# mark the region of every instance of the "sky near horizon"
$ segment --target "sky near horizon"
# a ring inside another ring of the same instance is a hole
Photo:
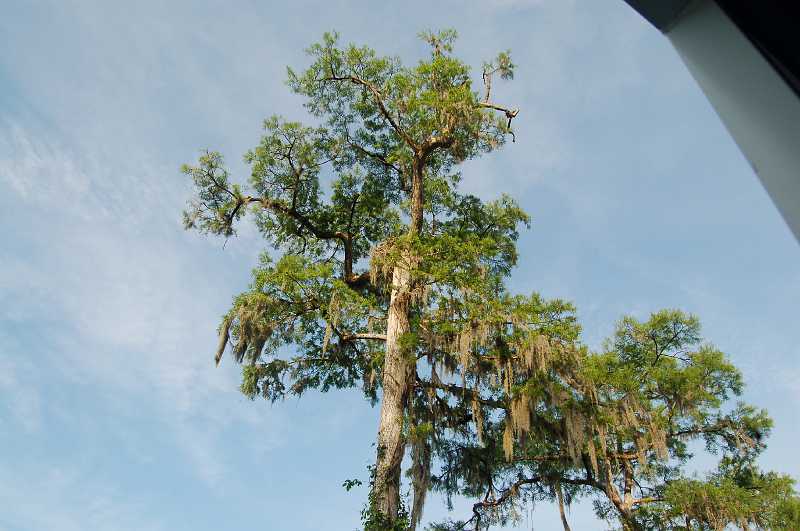
[[[751,170],[668,42],[620,0],[528,0],[363,2],[83,1],[0,0],[0,219],[4,238],[0,251],[0,531],[260,529],[268,531],[355,530],[366,488],[345,492],[342,481],[363,476],[372,456],[378,415],[356,390],[315,393],[273,405],[245,399],[238,391],[239,371],[226,359],[214,368],[215,329],[233,296],[245,289],[262,244],[247,224],[228,243],[182,231],[180,213],[192,190],[177,169],[207,147],[221,151],[241,176],[241,155],[258,141],[262,119],[274,113],[307,120],[300,101],[284,85],[285,67],[309,64],[302,50],[332,28],[349,40],[413,62],[427,50],[415,35],[422,29],[454,28],[461,34],[455,52],[476,66],[508,48],[517,66],[515,81],[496,85],[497,98],[522,109],[515,121],[517,142],[464,167],[464,189],[487,199],[510,192],[533,217],[532,229],[523,233],[511,289],[575,301],[588,345],[598,347],[624,313],[643,318],[659,308],[681,308],[700,316],[706,338],[726,352],[743,372],[748,386],[743,399],[769,410],[776,423],[762,466],[800,477],[796,443],[800,436],[800,332],[797,321],[800,294],[800,249]],[[561,529],[556,508],[541,504],[518,527],[545,531]],[[578,504],[569,515],[574,529],[603,529],[587,504]],[[447,517],[442,498],[431,494],[423,521]],[[468,515],[467,504],[458,501],[452,518]]]

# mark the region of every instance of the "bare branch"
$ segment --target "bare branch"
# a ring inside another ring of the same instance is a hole
[[[215,356],[215,362],[216,366],[218,366],[222,357],[225,348],[229,340],[230,334],[231,317],[226,317],[223,321],[221,325],[219,337],[219,341],[217,349]]]

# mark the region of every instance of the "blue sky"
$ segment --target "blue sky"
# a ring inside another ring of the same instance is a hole
[[[512,288],[571,299],[577,304],[588,344],[598,345],[623,313],[642,317],[661,307],[679,307],[701,316],[707,338],[726,351],[744,372],[748,386],[744,399],[770,410],[776,425],[763,465],[800,477],[795,441],[800,437],[800,343],[796,317],[800,291],[800,250],[746,162],[666,40],[619,0],[528,0],[281,3],[245,1],[102,2],[4,1],[0,29],[0,160],[0,444],[0,523],[1,530],[212,530],[242,528],[273,530],[355,529],[365,491],[341,489],[344,479],[365,476],[378,415],[355,391],[317,394],[271,406],[246,400],[238,392],[238,369],[227,362],[215,370],[212,358],[216,323],[234,294],[244,289],[260,247],[254,229],[246,227],[227,244],[182,231],[179,213],[191,190],[177,170],[206,147],[221,150],[241,173],[240,155],[257,142],[262,118],[274,113],[304,120],[301,104],[283,85],[286,65],[306,65],[302,49],[332,28],[350,40],[414,61],[425,49],[415,35],[422,29],[452,27],[460,31],[459,53],[475,65],[509,47],[518,66],[515,82],[496,87],[498,97],[520,107],[516,143],[464,168],[465,188],[486,198],[511,192],[533,216],[533,227],[520,238],[521,261]],[[555,508],[539,505],[521,529],[560,530]],[[587,506],[576,506],[570,514],[574,529],[601,529]],[[424,520],[444,516],[443,500],[431,495]]]

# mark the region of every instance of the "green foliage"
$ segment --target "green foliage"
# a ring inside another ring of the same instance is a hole
[[[361,519],[363,531],[409,531],[411,528],[409,515],[404,502],[401,497],[398,513],[395,518],[391,518],[376,509],[375,476],[375,466],[369,466],[368,468],[370,479],[369,483],[370,491],[368,499],[361,512]]]
[[[183,221],[186,229],[196,229],[201,232],[229,236],[234,235],[233,223],[242,217],[244,213],[242,206],[242,192],[240,186],[236,184],[230,184],[228,171],[223,167],[223,158],[219,153],[206,151],[199,159],[197,166],[183,165],[180,172],[191,177],[198,192],[198,197],[190,202],[190,209],[183,213]]]
[[[317,125],[312,127],[276,116],[265,119],[262,140],[243,157],[251,170],[248,185],[233,183],[220,153],[204,152],[196,164],[182,167],[197,192],[184,215],[185,227],[225,237],[235,235],[235,226],[248,212],[272,251],[263,253],[247,290],[236,297],[220,323],[217,363],[226,351],[243,367],[242,392],[251,399],[262,397],[273,402],[314,389],[323,391],[358,387],[373,404],[385,395],[397,375],[409,375],[397,397],[403,405],[401,443],[411,449],[410,479],[414,494],[410,511],[399,499],[397,514],[385,514],[374,467],[362,521],[365,530],[415,529],[429,490],[477,499],[470,520],[438,524],[433,529],[484,529],[517,521],[525,503],[592,497],[601,518],[618,519],[625,529],[715,528],[719,525],[769,525],[776,529],[796,527],[799,507],[790,479],[754,468],[772,424],[765,412],[745,404],[727,404],[742,391],[742,376],[721,351],[702,341],[698,318],[673,310],[657,312],[644,321],[624,317],[600,353],[582,346],[575,308],[568,302],[510,293],[505,285],[518,260],[516,241],[531,219],[510,196],[489,202],[459,191],[459,163],[503,146],[518,111],[493,102],[493,79],[513,80],[515,65],[506,51],[483,65],[480,92],[474,88],[472,69],[453,55],[456,32],[421,33],[431,54],[412,66],[364,46],[341,45],[335,32],[308,48],[311,64],[303,71],[288,70],[288,86],[301,97]],[[703,480],[685,477],[692,441],[704,441],[707,450],[721,454],[720,470]],[[405,325],[395,337],[390,335],[390,312]],[[342,485],[349,490],[361,483],[350,479]],[[400,373],[383,374],[394,363]]]
[[[348,479],[343,482],[343,487],[349,492],[352,488],[363,485],[363,481],[356,479]]]
[[[707,480],[681,479],[670,482],[664,492],[664,499],[659,516],[664,527],[688,527],[692,529],[722,530],[730,525],[744,529],[751,528],[777,530],[799,529],[800,515],[797,511],[800,502],[793,490],[793,480],[787,476],[761,472],[748,463],[743,466],[724,461],[719,471],[711,475]]]
[[[742,392],[742,376],[720,351],[702,340],[698,318],[675,310],[656,312],[645,321],[624,317],[602,353],[581,351],[579,356],[551,361],[551,369],[515,386],[518,395],[528,404],[509,407],[510,428],[498,425],[491,430],[487,450],[510,444],[514,446],[490,456],[475,449],[449,464],[445,489],[476,497],[490,489],[489,501],[480,503],[472,521],[476,529],[499,523],[513,515],[514,506],[533,500],[555,500],[555,489],[563,487],[567,503],[580,496],[594,499],[598,517],[620,522],[623,529],[722,529],[729,525],[772,529],[789,528],[797,498],[789,477],[758,471],[753,463],[763,449],[772,424],[766,412],[740,402],[730,409],[727,401]],[[703,441],[708,452],[723,454],[718,470],[704,480],[686,478],[683,468],[692,456],[689,450],[691,441]]]
[[[456,31],[420,34],[430,47],[430,56],[411,67],[364,46],[340,45],[337,34],[328,34],[307,50],[312,62],[304,71],[288,70],[288,87],[306,100],[305,106],[319,125],[312,127],[276,116],[265,119],[262,139],[243,159],[250,167],[249,187],[232,183],[220,153],[206,152],[195,165],[182,168],[198,189],[184,216],[186,227],[227,237],[235,234],[234,226],[248,211],[279,259],[274,263],[266,252],[254,270],[251,288],[237,297],[221,323],[217,362],[229,347],[234,359],[243,364],[242,392],[250,398],[261,397],[274,401],[312,389],[326,390],[359,386],[374,403],[382,386],[386,361],[387,323],[394,271],[406,271],[410,300],[406,316],[412,328],[396,339],[407,365],[427,360],[427,368],[420,366],[410,398],[406,433],[415,461],[415,526],[429,481],[435,440],[446,438],[449,429],[463,430],[465,408],[437,374],[461,372],[464,385],[474,369],[480,374],[508,364],[510,341],[523,343],[536,330],[574,339],[577,329],[568,304],[508,294],[502,284],[517,261],[518,226],[530,220],[510,196],[488,203],[458,192],[458,163],[502,146],[517,112],[490,101],[492,75],[511,80],[514,66],[507,51],[485,66],[483,95],[474,90],[470,67],[452,55]],[[369,512],[368,523],[381,516]]]

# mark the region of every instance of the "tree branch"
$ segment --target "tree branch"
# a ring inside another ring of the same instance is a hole
[[[357,143],[352,141],[348,136],[347,138],[348,145],[364,155],[373,159],[377,161],[387,168],[394,170],[397,174],[402,174],[401,169],[396,166],[388,161],[385,156],[381,154],[367,149]]]
[[[482,102],[478,102],[480,107],[486,108],[502,112],[504,113],[508,121],[506,126],[509,130],[509,132],[512,136],[512,141],[515,141],[515,137],[514,133],[510,131],[511,123],[514,118],[518,115],[520,109],[511,109],[486,101]]]
[[[564,531],[571,531],[570,527],[567,520],[564,508],[564,501],[563,492],[560,483],[557,483],[555,489],[556,487],[556,492],[560,515]]]
[[[383,117],[412,150],[417,151],[418,147],[411,137],[402,129],[385,106],[384,97],[380,90],[372,83],[356,75],[339,76],[332,72],[330,76],[322,79],[322,81],[334,81],[338,82],[347,81],[365,88],[372,96],[380,112]]]
[[[471,396],[484,405],[499,409],[506,409],[508,404],[504,401],[488,399],[481,397],[479,393],[473,389],[466,388],[455,384],[449,384],[439,381],[434,382],[425,380],[418,378],[417,383],[420,387],[438,389],[448,392],[457,397],[462,397],[466,394]]]
[[[295,220],[304,228],[318,239],[327,240],[340,240],[344,246],[344,272],[343,279],[351,288],[356,289],[366,287],[369,281],[369,272],[354,274],[352,270],[353,258],[352,242],[353,234],[348,231],[334,231],[322,229],[313,224],[311,220],[296,210],[293,206],[289,206],[278,200],[262,197],[243,196],[239,201],[232,214],[233,215],[242,206],[252,203],[258,204],[267,209]]]
[[[351,341],[363,339],[364,340],[373,340],[386,341],[386,334],[368,333],[355,333],[355,334],[342,335],[342,341]]]

